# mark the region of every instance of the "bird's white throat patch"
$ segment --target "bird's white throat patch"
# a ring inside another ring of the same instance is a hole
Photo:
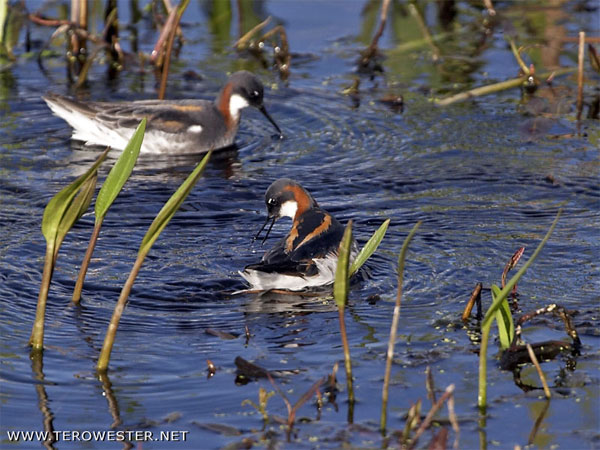
[[[230,102],[229,107],[231,116],[236,119],[239,117],[240,111],[249,105],[247,100],[241,96],[237,94],[233,94],[230,98]]]
[[[297,211],[298,206],[296,201],[291,200],[287,200],[289,201],[284,202],[281,207],[280,210],[280,217],[289,217],[293,219],[294,219],[295,216]]]

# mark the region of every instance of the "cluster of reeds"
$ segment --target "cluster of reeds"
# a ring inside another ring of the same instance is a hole
[[[98,168],[105,159],[111,148],[107,148],[88,171],[53,197],[45,208],[42,224],[42,231],[46,241],[46,254],[35,319],[30,339],[30,343],[33,353],[40,354],[43,349],[45,314],[50,284],[57,259],[59,249],[67,233],[75,223],[87,210],[91,203],[95,190]],[[107,370],[118,325],[131,289],[145,258],[152,246],[187,196],[201,175],[211,155],[210,151],[165,204],[152,223],[142,240],[135,263],[122,290],[108,327],[97,365],[98,372],[103,372]],[[73,302],[79,302],[87,269],[106,214],[131,174],[138,157],[143,140],[147,119],[143,119],[124,150],[108,174],[96,198],[95,205],[95,224],[89,244],[83,260],[73,295]]]

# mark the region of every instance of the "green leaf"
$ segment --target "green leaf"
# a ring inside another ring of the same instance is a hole
[[[500,308],[496,311],[495,316],[498,327],[499,336],[501,348],[503,350],[508,349],[512,343],[514,336],[514,325],[511,311],[506,297],[500,304]],[[500,288],[494,284],[491,287],[492,297],[494,301],[500,293]]]
[[[105,159],[110,149],[110,146],[102,153],[94,164],[88,171],[58,193],[50,200],[45,209],[42,221],[42,232],[47,242],[55,242],[59,226],[64,215],[67,209],[83,183],[95,174],[98,167]]]
[[[500,308],[502,301],[507,298],[509,293],[536,258],[548,240],[554,229],[562,213],[562,209],[560,209],[557,214],[550,228],[543,239],[527,262],[523,266],[508,282],[500,292],[487,311],[481,325],[482,330],[489,325],[495,316],[495,312]]]
[[[349,278],[348,274],[349,272],[349,264],[350,250],[352,243],[352,220],[350,220],[347,225],[338,251],[338,257],[335,280],[334,283],[334,298],[338,307],[341,308],[345,307],[348,294]]]
[[[55,247],[54,248],[54,258],[55,262],[60,247],[67,233],[88,209],[94,195],[97,179],[97,171],[94,171],[91,177],[85,180],[75,197],[66,210],[60,222],[57,230]]]
[[[208,152],[194,170],[165,204],[150,226],[143,239],[138,254],[140,255],[148,252],[162,231],[166,226],[185,199],[201,175],[212,153]]]
[[[362,249],[354,260],[349,270],[350,276],[354,275],[371,256],[375,252],[382,240],[385,235],[391,219],[386,219],[383,223],[375,233],[371,237]]]
[[[407,250],[410,243],[413,237],[423,221],[418,221],[413,227],[405,239],[402,246],[399,257],[398,268],[398,277],[399,281],[398,286],[400,288],[403,282],[404,264]]]
[[[137,160],[143,140],[146,126],[146,118],[144,118],[139,125],[129,141],[127,145],[107,176],[96,198],[95,207],[96,223],[101,222],[115,199],[118,195],[129,177]]]

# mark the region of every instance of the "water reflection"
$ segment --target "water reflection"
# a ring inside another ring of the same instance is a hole
[[[43,430],[47,433],[47,437],[42,443],[43,446],[48,449],[55,449],[54,444],[56,441],[54,425],[54,415],[50,407],[50,401],[45,386],[46,382],[43,370],[43,356],[42,352],[32,352],[31,357],[31,365],[34,379],[36,380],[35,387],[38,399],[38,407],[42,415]]]

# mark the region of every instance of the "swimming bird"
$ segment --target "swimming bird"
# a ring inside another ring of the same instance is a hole
[[[233,143],[238,129],[242,109],[248,106],[257,108],[271,122],[281,137],[281,129],[267,112],[263,103],[263,85],[255,75],[246,71],[239,71],[231,75],[214,102],[206,100],[147,100],[115,103],[103,102],[84,102],[50,93],[43,98],[54,113],[68,122],[73,128],[73,139],[84,141],[89,144],[109,145],[116,149],[124,149],[143,117],[147,117],[147,126],[141,151],[146,153],[171,154],[200,153],[229,146]]]
[[[338,249],[345,229],[331,214],[320,208],[315,199],[299,183],[287,178],[282,178],[273,182],[266,192],[265,199],[267,210],[267,219],[255,237],[256,240],[270,220],[271,224],[263,240],[264,244],[275,222],[282,217],[292,217],[292,227],[289,233],[264,255],[259,263],[246,266],[239,274],[250,284],[252,289],[264,290],[277,289],[285,289],[295,291],[311,287],[328,285],[334,281],[337,264]],[[357,253],[356,243],[353,243],[350,259],[354,259]]]

